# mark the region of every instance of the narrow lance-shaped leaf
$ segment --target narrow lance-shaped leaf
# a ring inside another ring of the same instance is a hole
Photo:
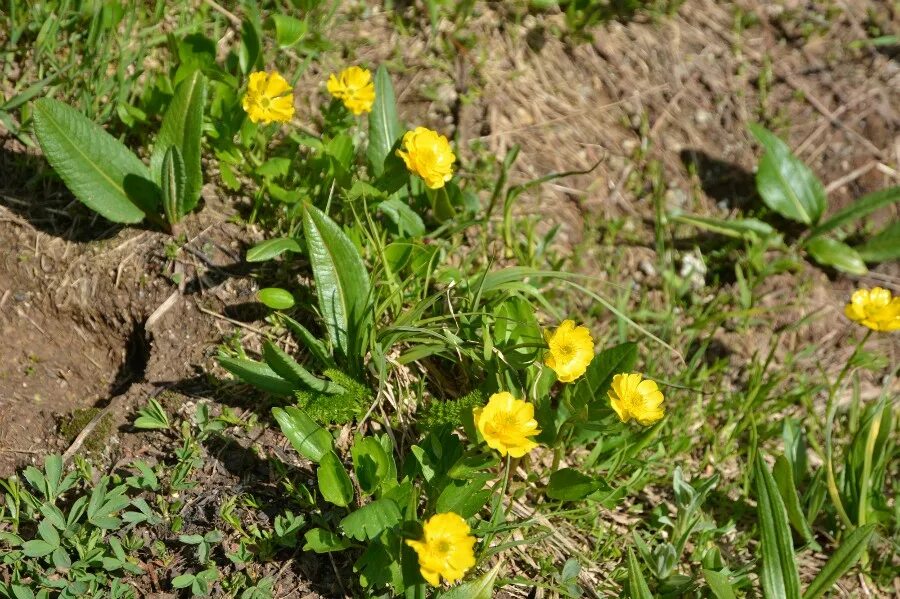
[[[639,563],[632,549],[628,547],[628,583],[631,599],[654,599],[651,593],[644,577]]]
[[[809,233],[811,238],[861,218],[879,209],[900,201],[900,186],[895,186],[877,191],[866,195],[832,216],[826,221],[816,227]]]
[[[369,142],[366,154],[373,173],[376,177],[381,175],[384,171],[384,163],[394,145],[402,134],[400,122],[397,113],[394,92],[389,73],[383,64],[378,69],[375,76],[375,100],[371,111],[368,116],[369,124]]]
[[[272,408],[272,413],[283,432],[297,452],[311,461],[317,463],[332,450],[333,440],[329,432],[316,423],[305,411],[297,407],[277,408]]]
[[[861,245],[856,247],[856,250],[862,259],[868,262],[880,262],[900,259],[900,221],[896,221]]]
[[[793,475],[792,467],[785,456],[778,456],[773,467],[773,476],[785,506],[790,523],[806,542],[813,541],[813,533],[802,509]]]
[[[346,470],[334,451],[330,451],[323,456],[317,469],[317,478],[319,490],[325,500],[341,507],[347,507],[353,499],[354,494],[352,483]]]
[[[266,364],[252,360],[219,356],[218,360],[221,366],[239,379],[264,391],[278,395],[291,395],[295,388],[292,383],[282,378]]]
[[[824,188],[819,180],[811,170],[791,152],[787,144],[771,132],[756,124],[751,124],[749,129],[766,150],[759,162],[756,178],[757,188],[766,205],[786,218],[810,225],[817,223],[826,208],[826,198]]]
[[[151,187],[148,169],[130,150],[100,127],[66,104],[50,98],[43,98],[34,103],[34,131],[45,157],[72,193],[87,206],[111,221],[119,223],[136,223],[143,220],[147,211],[153,211],[153,201],[142,199],[127,191],[126,179]]]
[[[757,511],[760,531],[761,559],[760,578],[765,596],[769,598],[800,599],[800,585],[798,569],[795,559],[790,528],[786,511],[776,484],[761,454],[758,453],[754,465],[754,475],[757,497]]]
[[[492,569],[481,576],[471,581],[452,588],[438,595],[439,599],[490,599],[493,595],[493,590],[503,562],[498,562]]]
[[[160,184],[162,191],[163,210],[170,225],[176,225],[181,219],[184,214],[185,188],[185,171],[184,162],[180,150],[175,146],[170,146],[163,159]]]
[[[319,378],[312,374],[272,342],[267,340],[264,344],[264,357],[270,368],[283,378],[300,387],[305,387],[320,392],[334,394],[345,392],[344,388],[334,382]]]
[[[868,270],[863,260],[854,249],[840,241],[827,237],[815,237],[806,244],[806,248],[810,255],[819,263],[836,268],[841,271],[853,274],[865,274]]]
[[[838,549],[827,562],[803,594],[803,599],[816,599],[832,588],[836,581],[853,567],[867,548],[875,529],[874,523],[856,529],[845,538]]]

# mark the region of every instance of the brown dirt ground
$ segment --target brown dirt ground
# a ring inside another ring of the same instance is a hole
[[[518,26],[504,21],[500,4],[481,9],[466,25],[482,41],[449,66],[436,60],[436,39],[400,37],[389,16],[376,11],[337,34],[360,63],[399,58],[406,68],[397,84],[401,115],[455,133],[464,157],[473,157],[475,143],[500,156],[515,143],[523,149],[512,173],[514,182],[600,163],[594,172],[547,184],[521,201],[520,216],[540,215],[544,228],[559,223],[561,252],[580,252],[579,267],[603,280],[647,279],[638,264],[653,253],[649,246],[630,249],[625,272],[607,273],[596,239],[598,222],[623,216],[644,218],[652,213],[646,192],[629,184],[629,176],[652,158],[663,163],[669,204],[694,212],[724,216],[753,198],[751,169],[758,154],[745,125],[765,115],[829,187],[832,210],[868,192],[900,182],[900,64],[889,53],[850,46],[863,37],[871,14],[897,31],[900,17],[888,1],[838,0],[826,3],[841,10],[824,21],[816,3],[688,0],[674,17],[653,21],[645,17],[596,28],[594,43],[571,46],[549,32],[561,19],[526,19]],[[42,176],[41,162],[8,140],[0,153],[0,172],[30,174],[5,178],[0,190],[0,477],[69,445],[57,432],[59,422],[75,408],[113,406],[116,431],[103,455],[113,464],[134,455],[163,460],[164,437],[131,431],[127,423],[150,396],[163,397],[176,410],[199,400],[225,404],[236,388],[216,389],[203,375],[212,368],[215,345],[236,331],[253,337],[260,317],[248,307],[256,286],[241,258],[256,233],[228,221],[235,208],[223,206],[213,188],[207,188],[205,208],[186,222],[188,246],[174,258],[166,255],[167,236],[153,231],[112,227],[96,220]],[[811,301],[779,315],[783,325],[819,309],[825,316],[785,339],[787,349],[816,344],[810,363],[835,364],[844,360],[850,328],[835,314],[852,286],[878,284],[900,290],[898,265],[883,265],[859,279],[827,275],[812,266],[799,275],[811,289]],[[217,516],[215,501],[252,479],[271,486],[265,454],[297,462],[265,425],[235,436],[236,444],[218,449],[209,465],[209,484],[194,498],[197,527]],[[331,566],[297,557],[277,569],[281,596],[316,597],[305,581],[330,577]],[[727,350],[746,359],[769,338],[741,337],[719,330]],[[772,282],[766,301],[778,306],[799,282],[787,275]],[[734,27],[736,8],[757,15],[759,23],[738,35]],[[317,89],[323,73],[344,60],[335,53],[320,71],[310,70],[306,89]],[[561,557],[571,553],[565,543],[583,533],[560,534],[555,550]],[[896,341],[882,340],[882,348],[897,364],[900,348]],[[773,75],[763,96],[758,81],[769,64]],[[171,298],[171,306],[149,327],[145,321]],[[599,586],[603,572],[586,573],[583,584]],[[310,111],[322,97],[314,93],[299,100]],[[339,580],[317,592],[340,597]],[[799,31],[811,22],[817,31],[806,39]],[[186,281],[182,294],[171,278],[177,273]],[[880,220],[898,218],[896,206]],[[860,592],[845,586],[840,597]],[[151,587],[146,596],[167,597]],[[517,587],[508,596],[525,597]]]

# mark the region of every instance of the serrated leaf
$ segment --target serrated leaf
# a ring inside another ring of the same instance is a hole
[[[384,531],[400,522],[401,514],[396,503],[390,499],[382,498],[367,504],[351,513],[341,520],[340,526],[346,535],[359,541],[374,539]]]
[[[491,599],[493,593],[493,589],[501,567],[503,562],[498,562],[492,569],[476,579],[452,588],[437,595],[441,599]]]
[[[865,274],[868,270],[864,262],[860,256],[854,249],[840,241],[827,237],[815,237],[807,242],[805,246],[810,255],[820,264],[831,266],[841,271],[853,274]]]
[[[341,507],[347,507],[353,499],[354,495],[352,483],[346,470],[337,455],[332,451],[328,451],[320,460],[316,473],[319,490],[326,501]]]
[[[272,413],[283,432],[297,452],[306,458],[316,463],[320,462],[322,458],[332,450],[333,440],[330,433],[314,421],[302,409],[295,407],[279,408],[272,408]]]
[[[169,147],[177,147],[184,162],[184,199],[181,206],[181,215],[187,214],[197,206],[202,185],[201,142],[203,115],[207,93],[207,79],[198,69],[178,84],[173,97],[165,113],[151,156],[151,172],[155,181],[161,180],[163,171],[163,161]]]
[[[832,588],[833,586],[849,569],[853,567],[867,548],[875,529],[876,524],[869,524],[856,529],[845,538],[839,547],[829,559],[803,594],[803,599],[816,599]]]
[[[653,599],[653,598],[642,572],[640,565],[631,547],[629,547],[627,560],[628,564],[628,583],[630,594],[630,599]]]
[[[771,598],[800,599],[800,585],[798,569],[796,564],[788,516],[777,487],[776,483],[761,454],[757,453],[753,469],[757,499],[757,511],[760,533],[760,544],[761,562],[759,575],[765,597]]]
[[[771,132],[757,124],[750,124],[749,129],[766,150],[759,162],[756,178],[757,189],[766,205],[786,218],[809,225],[817,223],[825,210],[826,202],[825,190],[821,182],[809,168],[793,154],[787,144]]]
[[[247,359],[219,356],[218,361],[221,366],[239,379],[264,391],[274,394],[288,396],[293,394],[295,387],[292,383],[281,377],[265,363]]]
[[[366,154],[373,174],[377,177],[383,173],[385,161],[402,133],[396,107],[394,92],[389,73],[383,64],[377,70],[374,81],[375,91],[375,100],[371,111],[368,116],[369,128],[369,141]]]
[[[165,153],[162,164],[160,183],[162,194],[163,209],[168,222],[172,225],[177,224],[185,214],[185,188],[186,182],[184,161],[180,151],[177,146],[170,146]]]
[[[319,554],[344,550],[350,546],[350,541],[328,530],[320,528],[315,528],[306,532],[304,536],[306,542],[302,549],[305,551],[312,551]]]
[[[735,599],[735,595],[732,589],[731,583],[728,577],[723,573],[703,568],[702,573],[710,589],[717,599]]]
[[[131,187],[135,185],[152,186],[149,170],[130,150],[100,127],[66,104],[50,98],[43,98],[34,103],[34,131],[45,157],[75,197],[108,220],[119,223],[138,223],[144,219],[146,211],[152,209],[152,202],[148,202],[144,196],[137,197]]]
[[[888,226],[865,242],[855,248],[856,251],[861,258],[867,262],[881,262],[900,259],[900,220]]]
[[[369,278],[364,264],[356,247],[338,225],[324,213],[314,206],[306,205],[304,209],[304,228],[309,258],[315,278],[320,310],[334,347],[346,357],[359,357],[363,349],[363,339],[366,332],[366,324],[369,319]]]
[[[344,388],[334,382],[319,378],[312,374],[280,348],[270,341],[266,340],[263,347],[264,357],[268,366],[280,376],[298,387],[307,388],[324,393],[336,394],[346,392]]]
[[[298,240],[291,238],[277,238],[264,241],[254,246],[247,251],[246,258],[247,262],[260,262],[270,260],[287,251],[298,253],[302,253],[302,248]]]
[[[888,206],[893,203],[900,201],[900,186],[894,186],[868,194],[838,212],[827,220],[810,231],[809,236],[814,237],[861,218],[881,208]]]

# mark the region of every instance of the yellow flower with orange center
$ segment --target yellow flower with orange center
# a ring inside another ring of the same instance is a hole
[[[248,89],[242,100],[242,106],[253,123],[289,122],[294,115],[293,94],[292,86],[278,73],[254,72],[249,75]]]
[[[633,419],[645,426],[649,426],[663,418],[664,414],[663,400],[664,396],[654,381],[645,379],[638,373],[624,373],[614,375],[608,395],[612,407],[623,423]]]
[[[537,422],[534,417],[534,406],[526,401],[516,399],[508,391],[492,394],[486,406],[475,408],[473,412],[474,420],[477,428],[489,447],[497,450],[502,456],[521,457],[539,444],[529,438],[540,433]]]
[[[434,515],[423,524],[423,538],[419,540],[406,540],[406,544],[417,553],[421,574],[429,584],[436,586],[440,585],[441,578],[450,583],[461,580],[466,572],[476,564],[473,548],[476,540],[470,533],[470,528],[464,519],[456,513],[448,512]]]
[[[424,127],[419,127],[405,133],[402,140],[402,148],[397,150],[397,156],[403,159],[409,171],[421,177],[428,188],[435,189],[442,188],[452,177],[454,163],[456,158],[446,137]]]
[[[552,334],[545,331],[545,337],[549,348],[545,355],[544,361],[545,365],[554,370],[559,381],[566,383],[572,382],[583,375],[594,356],[594,343],[589,330],[583,326],[576,326],[573,320],[564,320]]]
[[[844,311],[846,316],[852,320],[875,331],[892,331],[900,329],[900,297],[893,297],[891,291],[878,287],[870,289],[860,289],[854,292],[851,298],[851,302],[847,304]]]
[[[356,66],[352,66],[345,69],[337,75],[331,74],[326,85],[328,92],[334,97],[342,101],[345,107],[357,116],[371,111],[375,98],[375,89],[370,70]]]

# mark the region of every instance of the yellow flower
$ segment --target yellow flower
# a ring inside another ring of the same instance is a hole
[[[663,418],[664,414],[663,402],[664,396],[654,381],[643,379],[641,374],[635,373],[624,373],[614,375],[608,395],[612,407],[624,423],[633,418],[643,425],[648,426]]]
[[[406,542],[417,554],[421,573],[427,582],[434,586],[439,586],[441,577],[451,583],[461,580],[466,571],[473,567],[476,562],[473,549],[476,539],[470,535],[470,528],[462,517],[452,512],[435,514],[423,524],[424,537],[420,540],[407,540]]]
[[[341,100],[346,108],[356,115],[370,112],[375,99],[375,90],[370,70],[356,66],[350,66],[337,75],[331,74],[326,85],[328,92],[334,97]]]
[[[900,297],[892,297],[891,291],[878,287],[870,289],[860,289],[853,293],[851,301],[845,308],[845,315],[852,320],[875,331],[892,331],[900,329]]]
[[[594,344],[590,332],[586,327],[576,326],[573,320],[564,320],[552,335],[545,331],[545,336],[549,349],[545,355],[544,364],[556,372],[558,380],[565,383],[572,382],[584,374],[594,355]]]
[[[526,401],[516,399],[508,392],[492,394],[486,406],[475,408],[473,414],[476,426],[490,448],[498,450],[503,457],[508,454],[517,459],[539,445],[528,437],[539,434],[538,424],[534,417],[534,406]]]
[[[439,189],[452,178],[453,166],[456,158],[446,137],[424,127],[418,127],[411,131],[406,132],[402,141],[402,149],[397,150],[397,155],[403,159],[409,171],[420,176],[428,187],[432,189]]]
[[[247,91],[243,98],[242,103],[243,108],[253,122],[267,124],[275,121],[280,122],[289,122],[294,115],[293,91],[290,85],[279,73],[254,72],[250,74]]]

